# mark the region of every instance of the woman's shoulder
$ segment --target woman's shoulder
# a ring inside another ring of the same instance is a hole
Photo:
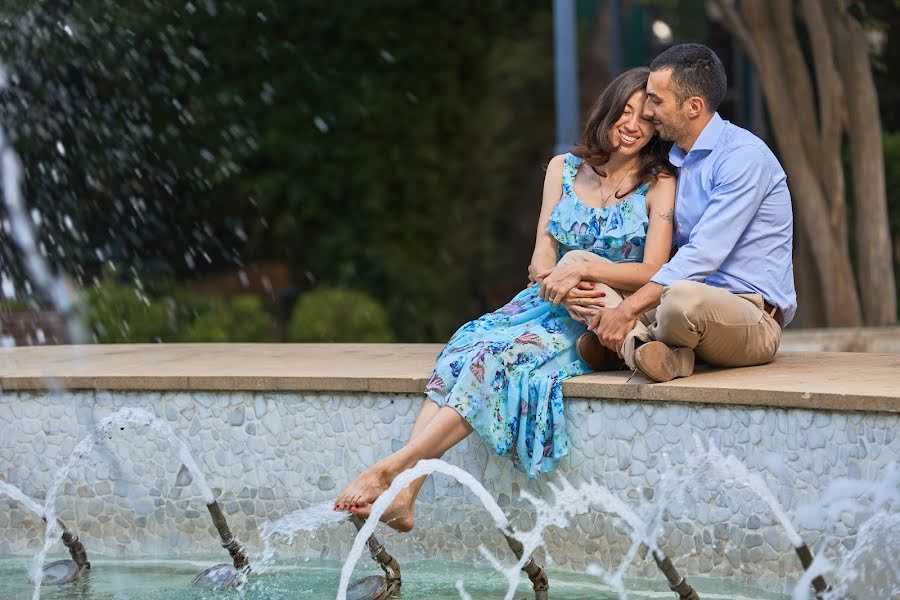
[[[569,153],[565,153],[563,154],[559,154],[554,156],[548,163],[547,170],[561,170],[563,166],[568,159]]]
[[[570,152],[556,155],[548,162],[548,170],[552,168],[560,169],[567,165],[576,165],[581,162],[582,159]]]
[[[648,192],[659,194],[670,194],[674,195],[677,181],[676,176],[667,172],[660,172],[654,179],[646,183]]]
[[[675,198],[676,184],[677,180],[675,176],[668,173],[664,172],[657,175],[656,179],[647,183],[646,197],[649,205],[656,202],[665,203],[673,203]]]

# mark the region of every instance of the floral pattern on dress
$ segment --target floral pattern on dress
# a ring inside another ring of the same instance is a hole
[[[531,477],[552,471],[559,460],[569,453],[562,393],[562,381],[591,371],[577,356],[574,342],[586,330],[585,325],[571,318],[562,306],[555,306],[539,297],[537,285],[524,289],[503,307],[467,323],[460,327],[437,358],[435,368],[425,390],[426,395],[439,405],[452,407],[471,424],[493,451],[512,460],[514,465]],[[570,250],[585,249],[616,262],[642,261],[648,221],[645,200],[648,184],[643,184],[631,195],[614,205],[603,208],[592,208],[574,196],[573,183],[580,159],[568,153],[564,161],[562,195],[553,211],[547,231],[557,239],[560,257]]]
[[[582,159],[567,153],[563,167],[562,196],[552,212],[547,230],[559,243],[560,256],[570,249],[581,249],[591,251],[614,262],[639,262],[643,260],[643,249],[649,224],[645,197],[650,184],[646,182],[637,187],[633,194],[614,204],[603,207],[592,207],[579,200],[574,191],[574,179]]]

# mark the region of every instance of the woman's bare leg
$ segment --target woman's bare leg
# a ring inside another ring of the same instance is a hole
[[[342,491],[335,503],[336,510],[351,510],[360,516],[368,516],[369,506],[390,484],[398,474],[415,465],[419,460],[441,457],[445,452],[467,436],[472,430],[471,426],[451,407],[440,407],[428,401],[418,416],[409,442],[402,448],[366,470]],[[409,531],[413,525],[413,504],[425,477],[421,477],[411,484],[390,506],[380,519],[390,526],[401,531]]]

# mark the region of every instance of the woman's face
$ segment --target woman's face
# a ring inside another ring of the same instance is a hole
[[[627,155],[637,155],[646,144],[650,142],[655,132],[654,124],[642,116],[643,107],[647,96],[645,91],[641,90],[634,93],[628,100],[622,114],[610,129],[609,134],[612,145],[617,148],[617,152]]]

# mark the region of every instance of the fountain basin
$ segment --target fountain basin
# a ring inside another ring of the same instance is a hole
[[[233,592],[213,592],[191,588],[190,583],[198,568],[216,559],[213,554],[176,560],[96,560],[89,579],[77,583],[71,588],[49,587],[42,591],[42,600],[68,600],[76,589],[81,600],[201,600],[216,597],[237,597]],[[403,600],[460,600],[455,584],[462,579],[471,598],[502,598],[506,582],[489,568],[429,561],[414,561],[409,564],[402,596]],[[325,600],[334,598],[334,594],[322,591],[336,589],[341,567],[341,562],[312,559],[298,564],[278,564],[272,572],[251,578],[243,591],[245,600],[282,600],[289,598],[303,600]],[[569,600],[613,600],[617,597],[610,589],[588,576],[563,573],[554,578],[554,587],[558,598]],[[775,594],[745,585],[701,579],[697,580],[706,600],[787,600],[788,596]],[[6,600],[30,600],[32,590],[23,579],[28,567],[28,559],[0,559],[0,596]],[[629,598],[636,600],[658,600],[672,596],[660,581],[631,579]],[[523,584],[518,588],[516,598],[529,597],[530,585]],[[358,573],[362,575],[373,573],[367,566]]]
[[[237,536],[251,549],[258,548],[258,525],[304,506],[331,499],[354,474],[404,443],[423,398],[420,394],[440,346],[374,345],[159,345],[3,349],[0,353],[0,471],[13,483],[39,498],[76,441],[104,416],[127,405],[144,408],[164,419],[189,442]],[[564,385],[571,455],[560,464],[559,474],[575,482],[596,477],[631,503],[654,495],[667,459],[677,467],[691,452],[695,435],[738,457],[752,471],[767,472],[768,485],[790,513],[820,496],[828,483],[840,477],[874,480],[900,457],[900,357],[891,355],[782,353],[772,365],[725,371],[711,371],[665,385],[647,385],[625,373],[595,374],[571,380]],[[207,552],[214,535],[200,494],[162,439],[130,430],[114,432],[96,461],[74,471],[59,502],[60,515],[90,545],[92,556],[169,557]],[[801,570],[784,533],[764,504],[745,489],[700,495],[693,506],[663,523],[661,547],[691,583],[704,576],[739,581],[775,592],[789,591]],[[402,564],[425,558],[479,563],[481,543],[508,559],[505,542],[475,497],[455,482],[438,476],[426,482],[417,511],[417,527],[408,535],[379,530],[378,537]],[[632,542],[608,516],[591,511],[576,518],[571,528],[551,530],[545,537],[553,564],[547,565],[553,587],[558,572],[581,572],[591,562],[613,570]],[[445,457],[482,481],[518,529],[531,527],[533,515],[521,492],[548,497],[551,478],[529,480],[473,436]],[[8,519],[0,519],[0,555],[26,555],[34,551],[43,525],[10,504]],[[328,560],[344,558],[353,540],[349,524],[297,539],[289,554]],[[800,523],[799,533],[817,554],[824,542],[850,548],[855,544],[856,527],[843,523],[833,530]],[[652,561],[635,561],[629,575],[657,579]]]

